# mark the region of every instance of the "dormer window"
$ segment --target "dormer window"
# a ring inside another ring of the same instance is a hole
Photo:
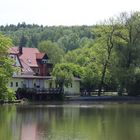
[[[45,64],[48,62],[47,59],[42,59],[42,63]]]
[[[30,65],[31,63],[31,59],[28,58],[27,61]]]
[[[15,59],[17,58],[13,55],[11,55],[9,56],[13,59]]]
[[[48,62],[48,58],[47,54],[43,53],[37,53],[36,56],[37,61],[42,64],[47,64]]]

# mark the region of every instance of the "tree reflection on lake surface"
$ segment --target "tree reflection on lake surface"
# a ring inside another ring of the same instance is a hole
[[[38,105],[40,104],[20,105],[0,105],[0,140],[139,140],[140,136],[139,129],[140,131],[140,104],[121,103],[88,103],[78,103],[50,104],[46,104]]]

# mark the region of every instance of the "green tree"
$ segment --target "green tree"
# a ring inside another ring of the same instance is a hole
[[[87,91],[88,93],[88,95],[90,95],[92,91],[97,89],[98,88],[99,80],[99,72],[95,66],[94,62],[90,62],[85,68],[84,66],[83,74],[81,78],[82,81],[81,82],[82,89]]]
[[[19,45],[20,41],[20,40],[22,37],[23,34],[26,38],[27,39],[26,46],[33,47],[37,47],[38,45],[41,41],[50,40],[50,41],[58,43],[60,47],[62,47],[65,51],[72,50],[81,46],[79,44],[82,38],[94,39],[94,36],[92,32],[91,33],[91,29],[93,26],[55,26],[44,26],[44,28],[41,24],[41,26],[34,24],[27,24],[24,22],[22,23],[18,23],[18,25],[12,25],[12,24],[4,26],[0,26],[0,31],[4,34],[8,36],[13,39],[13,43],[15,46]]]
[[[77,34],[76,33],[72,33],[69,35],[65,35],[58,40],[58,43],[61,48],[63,48],[63,50],[67,51],[65,52],[72,50],[77,49],[75,48],[79,48],[80,44],[79,46],[80,40]]]
[[[9,80],[12,76],[14,70],[15,70],[13,66],[13,64],[14,64],[12,59],[10,59],[8,52],[9,49],[12,45],[11,40],[8,38],[0,34],[0,99],[7,100],[5,99],[10,100],[12,100],[14,97],[14,95],[12,91],[8,88],[8,82]]]
[[[101,95],[101,91],[103,87],[105,84],[105,80],[107,72],[110,66],[110,61],[112,56],[113,50],[115,46],[115,42],[116,40],[115,36],[114,36],[116,32],[118,27],[115,20],[113,19],[109,19],[111,20],[106,21],[101,25],[96,26],[96,28],[94,28],[94,33],[95,33],[97,37],[95,41],[96,44],[95,45],[96,59],[99,60],[99,66],[100,64],[102,68],[101,73],[101,77],[99,86],[98,95],[99,96]]]
[[[43,52],[47,53],[47,54],[49,58],[51,63],[56,64],[61,62],[63,58],[64,53],[62,49],[58,47],[58,45],[57,44],[52,42],[48,40],[49,41],[43,41],[39,43],[38,47],[41,52]]]
[[[131,85],[133,86],[135,82],[132,85],[132,80],[132,78],[134,82],[135,75],[137,80],[138,80],[138,73],[136,73],[136,69],[138,69],[140,65],[140,26],[140,14],[139,12],[135,12],[133,13],[122,13],[118,19],[119,19],[120,25],[120,30],[116,33],[116,37],[118,37],[120,41],[117,45],[116,49],[117,57],[118,55],[118,60],[116,72],[117,78],[120,84],[120,94],[122,94],[124,88],[125,89],[126,89],[129,94],[130,94],[129,90],[131,86]]]
[[[53,70],[52,74],[55,78],[56,84],[58,84],[61,90],[62,95],[63,93],[63,88],[64,86],[68,87],[71,83],[74,77],[80,77],[82,75],[83,71],[83,69],[78,65],[71,63],[63,63],[55,65],[55,66]]]
[[[86,90],[90,95],[90,92],[96,89],[97,89],[99,83],[101,70],[100,66],[96,61],[96,55],[97,55],[94,49],[94,44],[93,44],[89,46],[87,48],[87,46],[71,51],[70,51],[65,55],[64,59],[66,63],[71,63],[69,62],[80,65],[82,68],[83,66],[83,73],[81,77],[81,89],[84,90]]]
[[[27,38],[23,35],[22,34],[19,45],[21,47],[25,47],[27,42]]]

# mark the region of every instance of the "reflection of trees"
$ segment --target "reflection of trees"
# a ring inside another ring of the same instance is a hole
[[[34,122],[39,123],[43,121],[44,123],[48,123],[52,121],[51,120],[55,117],[56,119],[62,117],[63,113],[63,108],[52,107],[48,107],[44,105],[45,106],[36,105],[38,106],[27,105],[29,106],[21,106],[17,107],[17,112],[20,117],[22,121],[22,122],[26,123],[30,124],[28,123],[32,123]]]
[[[18,140],[18,136],[20,135],[15,135],[15,133],[19,130],[17,129],[16,128],[15,118],[16,112],[16,108],[13,104],[13,106],[3,105],[5,106],[0,106],[0,140]]]
[[[90,136],[90,138],[86,140],[92,140],[93,138],[96,140],[103,140],[101,139],[108,140],[131,140],[133,139],[138,140],[140,136],[137,127],[140,126],[140,112],[137,106],[137,109],[136,106],[126,104],[124,105],[119,104],[107,105],[105,104],[102,108],[100,105],[96,105],[92,108],[81,108],[80,111],[80,116],[79,128],[84,128],[80,130],[82,131],[80,132],[85,135]],[[88,115],[88,119],[89,120],[85,121],[87,117]]]
[[[55,105],[57,106],[51,105],[26,105],[20,106],[22,105],[14,106],[15,105],[9,106],[0,106],[0,140],[22,140],[22,138],[28,134],[32,135],[34,138],[34,140],[64,140],[68,139],[73,140],[124,140],[139,140],[140,135],[139,131],[140,121],[140,116],[139,105],[127,104],[112,104],[108,104],[100,105],[98,104],[89,106],[77,105]]]

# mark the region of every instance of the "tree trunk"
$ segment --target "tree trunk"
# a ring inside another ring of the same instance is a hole
[[[109,35],[107,41],[107,59],[105,61],[105,65],[104,63],[103,68],[101,80],[99,87],[98,94],[99,97],[101,95],[101,91],[104,84],[105,74],[106,76],[106,71],[110,58],[112,50],[114,46],[113,39],[113,34],[115,30],[115,26],[111,28],[113,29],[112,30]]]
[[[102,74],[101,81],[99,86],[98,95],[99,97],[101,95],[101,91],[104,84],[104,81],[107,67],[108,62],[107,60],[104,66]]]

